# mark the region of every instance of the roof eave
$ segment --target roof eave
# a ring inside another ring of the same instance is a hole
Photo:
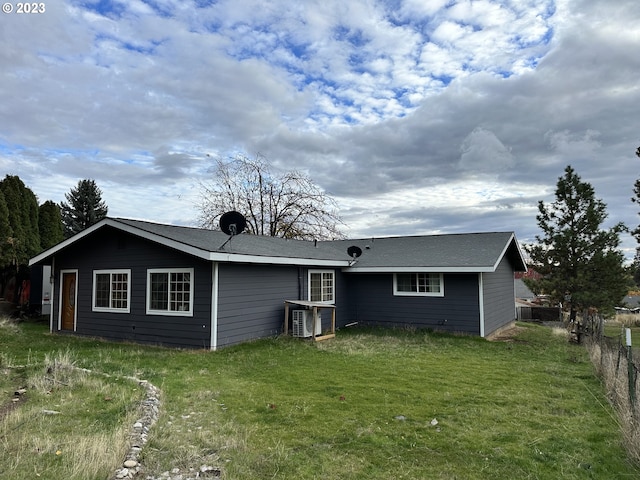
[[[216,262],[237,263],[271,264],[280,265],[309,266],[345,268],[349,265],[349,261],[345,260],[344,261],[327,259],[315,259],[296,257],[281,257],[240,254],[216,252],[211,252],[208,257],[208,260]]]
[[[349,260],[314,259],[293,257],[283,257],[254,255],[207,251],[130,225],[111,218],[106,218],[68,239],[30,259],[29,264],[30,266],[41,262],[85,237],[106,226],[110,226],[119,230],[154,242],[163,245],[208,261],[239,263],[250,263],[305,266],[332,267],[343,267],[348,266]]]
[[[47,258],[52,256],[63,249],[97,230],[105,225],[110,223],[112,219],[106,218],[70,238],[65,240],[50,248],[42,252],[29,260],[29,266],[31,266],[41,262]]]
[[[509,250],[513,246],[519,260],[519,265],[514,265],[514,270],[521,272],[526,272],[527,268],[523,253],[517,240],[514,233],[511,233],[510,237],[501,253],[498,257],[492,271],[495,271],[502,260]]]
[[[350,273],[470,273],[493,272],[496,270],[491,266],[473,266],[455,267],[433,266],[426,266],[396,267],[392,266],[382,267],[361,267],[353,266],[351,267],[343,268],[342,271]]]
[[[201,249],[140,229],[114,219],[106,218],[68,239],[32,258],[29,262],[30,266],[41,262],[85,237],[102,228],[109,226],[136,236],[147,239],[152,241],[204,259],[208,258],[209,253]]]

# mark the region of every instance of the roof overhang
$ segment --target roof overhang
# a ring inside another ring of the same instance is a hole
[[[54,256],[74,243],[105,227],[110,227],[207,261],[230,263],[241,263],[340,268],[345,272],[354,273],[411,273],[415,272],[436,273],[472,273],[495,272],[503,258],[508,255],[515,271],[526,271],[526,264],[520,246],[512,232],[502,251],[493,265],[432,266],[426,265],[394,266],[364,266],[350,259],[326,259],[265,255],[259,255],[247,253],[216,251],[201,248],[166,237],[112,218],[106,218],[74,236],[56,245],[29,260],[29,266],[41,263]]]
[[[433,266],[422,266],[400,267],[354,267],[344,268],[341,271],[352,273],[468,273],[491,272],[495,271],[495,268],[490,266],[474,267],[455,267]]]
[[[510,258],[511,261],[515,263],[513,267],[515,271],[522,272],[528,271],[526,263],[525,258],[519,243],[516,238],[514,233],[512,233],[510,239],[506,244],[494,267],[494,272],[504,257],[507,253],[508,255],[509,249],[513,249],[513,253],[515,254],[515,258]]]
[[[334,267],[338,268],[348,266],[349,261],[343,261],[316,259],[289,257],[261,256],[257,255],[240,254],[213,252],[208,256],[207,260],[215,262],[244,263],[269,264],[301,266]]]
[[[328,267],[345,267],[349,265],[349,260],[314,259],[291,257],[267,256],[222,252],[213,252],[199,248],[156,234],[149,232],[110,218],[106,218],[85,230],[30,259],[29,265],[38,264],[55,255],[72,244],[100,229],[109,226],[119,230],[154,242],[207,261],[218,262],[265,264]]]

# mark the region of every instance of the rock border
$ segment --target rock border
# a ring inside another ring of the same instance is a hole
[[[159,417],[160,397],[160,390],[148,381],[139,379],[135,377],[125,376],[124,378],[138,383],[138,385],[144,387],[146,392],[145,397],[140,406],[141,417],[133,424],[130,436],[130,446],[122,467],[115,471],[112,480],[130,479],[137,475],[141,470],[141,465],[139,461],[139,455],[143,447],[147,442],[150,429],[155,424]]]

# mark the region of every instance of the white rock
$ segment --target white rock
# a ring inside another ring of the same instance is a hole
[[[61,413],[62,412],[51,410],[42,410],[42,413],[46,415],[57,415]]]
[[[126,460],[123,465],[124,467],[129,468],[133,468],[137,466],[138,464],[138,462],[134,460]]]

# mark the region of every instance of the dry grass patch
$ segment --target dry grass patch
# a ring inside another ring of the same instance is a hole
[[[613,420],[618,424],[623,436],[625,447],[632,459],[640,465],[640,430],[637,419],[640,414],[640,400],[637,395],[633,404],[629,393],[628,366],[626,356],[616,349],[602,349],[598,343],[589,343],[588,348],[591,359],[605,387],[608,399],[615,408],[617,415]]]
[[[13,478],[61,478],[72,480],[104,479],[110,476],[122,464],[127,448],[130,428],[136,419],[138,403],[143,395],[129,382],[119,381],[78,369],[72,351],[66,350],[55,353],[46,354],[44,363],[24,366],[24,401],[17,407],[7,412],[0,421],[0,439],[4,453],[0,460],[0,477],[6,478],[10,471]]]
[[[616,324],[626,328],[635,327],[640,327],[640,314],[628,313],[624,314],[616,314],[614,318],[612,319],[610,323]]]

